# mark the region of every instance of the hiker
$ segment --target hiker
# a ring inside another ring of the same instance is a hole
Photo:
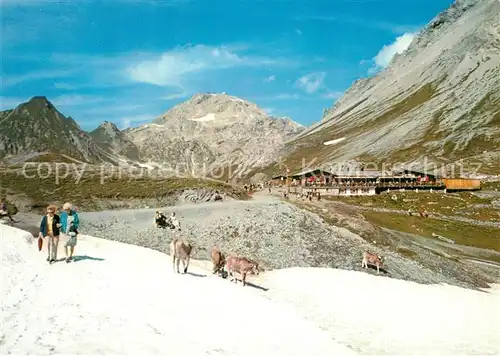
[[[12,222],[16,221],[12,218],[12,217],[8,210],[5,198],[1,198],[0,201],[0,217],[4,217],[7,216],[10,220]]]
[[[62,232],[66,235],[68,235],[68,238],[64,246],[65,250],[66,258],[66,262],[69,263],[72,259],[75,247],[77,243],[77,239],[79,223],[79,219],[78,214],[74,211],[71,203],[67,202],[63,206],[63,210],[60,216]],[[69,251],[69,257],[68,254],[68,249]]]
[[[40,225],[40,231],[39,235],[43,238],[46,238],[48,253],[47,261],[51,264],[55,262],[57,258],[57,250],[59,241],[59,237],[60,233],[59,229],[61,226],[60,221],[60,217],[55,214],[57,207],[53,205],[49,205],[46,209],[46,214],[42,217]]]
[[[175,213],[176,212],[172,212],[170,217],[169,220],[169,224],[171,225],[171,229],[174,229],[181,230],[180,223],[177,219]]]
[[[156,211],[155,217],[154,222],[155,220],[155,226],[158,228],[163,228],[167,226],[167,217],[160,211]]]

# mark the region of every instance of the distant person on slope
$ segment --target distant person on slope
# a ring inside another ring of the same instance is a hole
[[[10,214],[7,207],[6,200],[5,198],[1,198],[0,201],[0,217],[3,217],[8,216],[12,223],[13,222],[15,221]]]
[[[77,239],[79,223],[79,219],[78,214],[74,211],[71,203],[67,202],[63,205],[63,210],[60,217],[61,221],[61,225],[63,233],[69,236],[69,237],[64,246],[65,247],[66,261],[67,263],[71,261],[74,253],[74,249],[77,243]],[[67,253],[69,249],[69,254]]]
[[[55,214],[57,207],[53,205],[49,205],[46,209],[46,214],[42,217],[40,225],[40,231],[39,235],[46,239],[47,244],[48,254],[47,261],[52,264],[57,260],[57,250],[59,241],[59,237],[60,233],[59,229],[61,226],[60,221],[60,217]]]

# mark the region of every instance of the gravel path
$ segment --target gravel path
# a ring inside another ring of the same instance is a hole
[[[161,209],[165,214],[175,211],[183,230],[179,233],[172,230],[155,228],[153,224],[153,216],[156,209],[148,209],[81,213],[82,229],[85,233],[109,239],[146,246],[167,253],[172,236],[180,235],[192,241],[195,246],[194,257],[204,259],[209,259],[209,251],[212,246],[217,246],[227,253],[232,252],[258,259],[267,268],[282,268],[294,266],[326,266],[333,265],[343,268],[349,268],[359,257],[362,247],[354,248],[365,242],[360,237],[343,229],[329,226],[323,223],[322,219],[313,214],[303,212],[291,205],[284,203],[273,197],[261,197],[256,200],[187,204]],[[350,250],[348,254],[340,254],[332,260],[326,257],[322,249],[328,250],[330,254],[337,249]]]

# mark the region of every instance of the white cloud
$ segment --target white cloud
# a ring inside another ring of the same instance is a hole
[[[121,129],[125,129],[136,125],[146,123],[154,121],[152,120],[158,115],[148,114],[141,114],[139,115],[123,117],[122,117],[118,120],[120,121],[119,128]]]
[[[377,70],[387,68],[395,55],[403,53],[409,46],[417,34],[418,33],[412,32],[410,33],[406,33],[396,38],[394,42],[388,45],[384,45],[378,53],[373,59],[374,67],[370,69],[370,72],[376,72]]]
[[[334,99],[336,100],[343,96],[344,93],[339,91],[332,91],[334,92],[329,92],[324,95],[325,98],[330,99]]]
[[[340,24],[348,25],[352,25],[361,27],[378,30],[389,31],[395,34],[402,34],[406,32],[412,32],[417,31],[424,25],[420,24],[400,24],[388,22],[378,21],[372,21],[364,17],[362,18],[357,17],[339,16],[312,16],[310,17],[298,17],[297,19],[302,21],[307,20],[321,21],[332,22],[336,22]]]
[[[16,75],[10,75],[3,73],[2,76],[2,86],[7,87],[15,85],[23,82],[40,80],[57,78],[66,77],[74,72],[74,70],[47,70],[43,71],[32,72]]]
[[[102,116],[105,115],[109,115],[118,113],[123,114],[130,114],[130,112],[135,111],[143,110],[143,108],[147,105],[143,104],[125,104],[118,102],[113,103],[109,103],[105,106],[93,106],[86,110],[82,112],[82,116],[84,117],[98,115]]]
[[[85,95],[70,94],[68,95],[61,95],[56,97],[52,99],[47,98],[57,106],[62,106],[62,107],[86,105],[91,104],[97,103],[105,101],[105,99],[101,97],[97,96]]]
[[[276,75],[271,75],[263,80],[266,82],[270,82],[275,81],[276,77]]]
[[[239,55],[235,50],[225,46],[216,47],[201,45],[192,46],[179,47],[164,53],[159,58],[143,60],[126,68],[126,72],[133,81],[152,84],[160,86],[170,86],[183,87],[183,82],[188,75],[198,74],[203,71],[248,66],[266,66],[279,64],[279,61],[264,57]]]
[[[298,99],[301,97],[297,94],[295,93],[293,94],[287,93],[283,93],[281,94],[277,94],[277,95],[273,97],[273,99],[282,100]]]
[[[308,93],[313,93],[315,92],[323,86],[324,80],[326,76],[326,72],[315,72],[317,73],[313,73],[303,76],[296,81],[296,85],[304,90]]]
[[[161,99],[168,100],[180,99],[188,97],[190,95],[186,92],[180,92],[178,93],[171,93],[161,97]]]
[[[58,89],[67,90],[75,90],[79,88],[75,85],[70,83],[62,82],[54,82],[54,88]]]
[[[296,28],[295,31],[299,36],[302,36],[303,32],[301,30]]]

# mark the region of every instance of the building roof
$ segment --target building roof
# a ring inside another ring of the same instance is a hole
[[[320,172],[328,174],[333,174],[329,172],[321,169],[319,168],[311,169],[313,168],[309,168],[302,171],[291,175],[291,176],[295,177],[296,176],[301,176],[305,175],[309,173]]]
[[[418,175],[435,177],[439,177],[440,175],[435,172],[430,170],[426,170],[425,168],[420,169],[412,169],[402,168],[394,171],[395,174],[399,174],[412,173]]]
[[[334,174],[340,178],[377,178],[383,175],[382,174],[382,173],[378,171],[373,171],[367,170],[369,171],[363,171],[358,170],[354,171],[339,171]]]

